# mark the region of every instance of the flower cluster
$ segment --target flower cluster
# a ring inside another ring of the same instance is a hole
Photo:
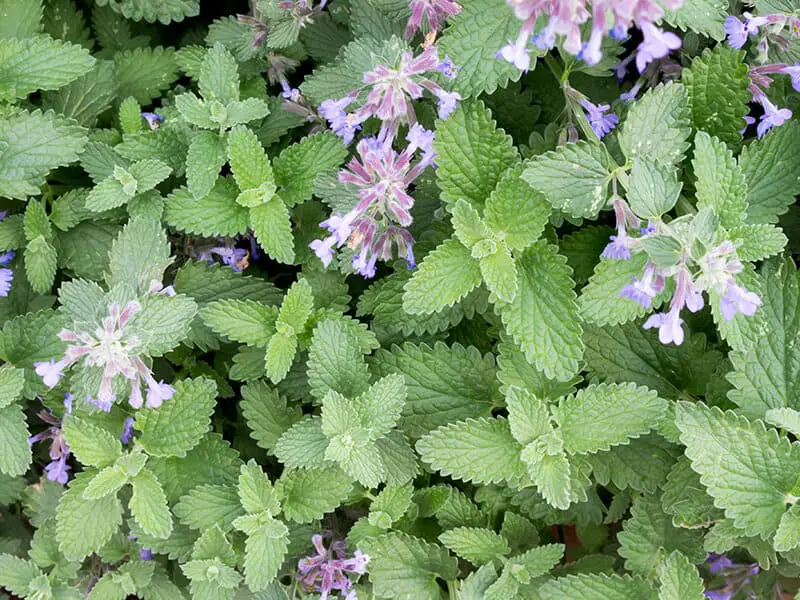
[[[451,79],[455,77],[455,68],[449,59],[439,60],[437,47],[431,45],[416,57],[410,52],[403,52],[398,66],[394,68],[384,65],[378,65],[372,70],[365,73],[363,77],[364,86],[337,100],[325,100],[319,107],[320,114],[329,121],[331,128],[349,144],[362,123],[374,116],[382,122],[378,138],[381,142],[390,144],[403,124],[414,125],[417,121],[412,101],[421,98],[426,89],[438,99],[439,117],[445,120],[452,112],[461,98],[458,93],[447,91],[424,74],[439,72]],[[364,104],[349,114],[345,109],[356,101],[364,89],[369,89]]]
[[[78,332],[65,329],[58,333],[61,340],[69,343],[61,360],[35,363],[35,373],[40,376],[47,387],[51,389],[57,385],[66,370],[82,360],[86,366],[102,368],[102,375],[96,398],[88,398],[85,400],[108,412],[116,398],[112,386],[114,378],[119,375],[128,380],[130,387],[129,404],[135,408],[141,408],[143,404],[149,408],[161,407],[162,402],[172,397],[175,391],[170,385],[155,380],[151,370],[137,353],[140,342],[128,326],[132,318],[142,310],[138,301],[130,301],[123,307],[116,303],[110,304],[107,318],[103,318],[101,327],[97,328],[94,333]],[[171,294],[175,292],[170,288],[166,288],[159,293]],[[142,383],[147,387],[145,402],[142,391]]]
[[[369,88],[364,104],[349,114],[345,109],[359,98],[362,88],[356,89],[340,100],[326,100],[319,107],[320,114],[327,119],[331,127],[346,143],[350,143],[363,122],[372,117],[378,118],[382,123],[377,137],[361,139],[356,148],[357,154],[338,175],[340,181],[357,189],[358,202],[346,215],[334,214],[319,225],[332,233],[327,238],[313,241],[310,246],[326,267],[331,263],[334,250],[346,244],[355,251],[352,264],[357,272],[367,278],[375,276],[377,260],[391,260],[395,246],[399,255],[404,255],[409,268],[414,268],[413,239],[407,228],[412,222],[411,210],[415,201],[407,189],[428,166],[435,166],[432,147],[434,133],[425,129],[418,123],[412,101],[421,98],[426,89],[438,99],[440,118],[445,119],[451,114],[460,98],[459,93],[447,91],[424,75],[429,72],[439,72],[454,79],[456,69],[449,59],[440,62],[436,47],[430,46],[415,58],[411,52],[402,53],[399,66],[395,68],[379,65],[364,75],[365,87]],[[394,149],[400,126],[408,125],[405,148],[400,152]],[[419,150],[419,160],[413,162]]]
[[[298,563],[297,579],[306,592],[315,592],[320,594],[320,600],[326,600],[332,591],[341,591],[343,600],[357,600],[357,596],[351,581],[345,573],[351,573],[359,575],[364,574],[370,557],[357,550],[351,558],[347,557],[345,542],[338,540],[332,541],[327,549],[323,538],[332,538],[332,532],[326,532],[312,536],[312,541],[317,553],[301,559]]]
[[[30,437],[27,441],[31,444],[45,440],[51,440],[49,454],[51,461],[44,469],[48,480],[62,484],[66,484],[71,467],[65,463],[72,453],[61,429],[62,421],[54,416],[50,410],[44,410],[38,413],[40,419],[51,426],[41,432]],[[72,410],[72,394],[66,393],[63,403],[66,414],[70,414]]]
[[[705,596],[711,600],[730,600],[741,590],[749,585],[752,576],[757,575],[760,570],[757,564],[737,564],[725,555],[710,553],[706,560],[706,564],[710,573],[723,578],[723,587],[705,590]],[[756,597],[748,593],[747,598]]]
[[[744,21],[734,16],[727,17],[724,24],[725,33],[729,44],[736,49],[742,48],[750,36],[755,37],[762,33],[766,34],[760,40],[758,44],[758,52],[761,62],[766,62],[768,54],[770,41],[783,50],[788,50],[792,42],[784,35],[786,31],[791,38],[800,39],[800,17],[795,15],[771,14],[755,16],[748,12],[743,13]]]
[[[13,276],[13,271],[8,268],[16,253],[12,250],[6,252],[0,253],[0,297],[6,297],[10,293]],[[0,222],[7,216],[7,211],[0,211]]]
[[[636,25],[642,32],[643,39],[636,52],[636,64],[641,73],[648,63],[664,56],[681,46],[681,38],[654,25],[665,15],[662,5],[652,0],[628,0],[624,2],[596,1],[591,3],[591,11],[584,0],[505,0],[523,22],[519,36],[499,51],[498,55],[525,72],[530,68],[530,55],[531,45],[540,51],[554,48],[558,36],[564,36],[563,43],[564,50],[584,60],[589,64],[597,64],[602,58],[601,46],[604,37],[609,36],[619,40],[627,38],[627,30]],[[582,38],[581,26],[592,18],[591,32],[586,42]],[[668,0],[662,4],[671,10],[681,5],[681,0]],[[546,25],[535,33],[536,22],[544,15],[547,19]]]
[[[427,22],[429,30],[434,32],[440,30],[448,17],[454,16],[461,11],[461,6],[453,0],[410,0],[409,5],[411,12],[404,34],[405,39],[411,38],[417,31],[422,30],[423,22]]]
[[[644,308],[651,308],[655,298],[665,290],[667,279],[674,279],[674,292],[667,312],[654,313],[642,324],[645,329],[658,328],[659,340],[665,344],[672,343],[679,345],[684,341],[683,320],[680,312],[685,308],[692,312],[699,312],[705,304],[702,292],[715,292],[720,299],[719,307],[723,320],[730,321],[738,312],[751,317],[762,303],[758,295],[737,284],[734,276],[743,270],[734,245],[726,240],[699,256],[695,256],[683,245],[677,263],[661,268],[648,259],[641,278],[636,277],[620,291],[619,295],[641,304]],[[612,236],[601,257],[612,260],[626,260],[631,258],[631,252],[642,251],[642,241],[650,236],[669,236],[673,237],[670,226],[662,221],[650,222],[647,227],[641,229],[641,222],[623,199],[616,196],[613,204],[617,223],[617,234]],[[638,229],[640,236],[630,235]]]
[[[410,144],[400,153],[375,138],[363,138],[357,146],[359,157],[353,157],[339,176],[340,182],[356,186],[359,200],[353,209],[343,216],[335,214],[320,224],[332,234],[322,240],[315,240],[310,246],[326,267],[332,261],[334,247],[340,247],[347,243],[350,248],[357,251],[353,258],[353,266],[358,273],[368,278],[373,277],[377,260],[391,260],[393,244],[397,246],[399,255],[404,254],[409,268],[414,268],[413,239],[406,229],[413,221],[410,213],[414,200],[407,192],[408,186],[434,161],[435,155],[432,149],[433,134],[415,123],[410,129],[406,139]],[[411,163],[418,149],[422,155],[416,163]]]

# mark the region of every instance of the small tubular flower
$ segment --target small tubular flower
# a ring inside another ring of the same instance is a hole
[[[298,562],[296,578],[306,592],[315,592],[320,594],[320,600],[326,600],[332,593],[337,591],[341,593],[343,598],[347,600],[358,600],[348,574],[361,575],[366,573],[366,568],[369,562],[369,557],[358,550],[349,558],[347,554],[345,543],[339,540],[332,541],[326,549],[324,542],[324,538],[332,538],[332,533],[326,532],[312,536],[312,543],[316,549],[316,553],[303,558]]]

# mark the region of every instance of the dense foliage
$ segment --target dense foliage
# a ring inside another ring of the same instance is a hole
[[[741,7],[714,0],[320,0],[263,0],[202,3],[198,0],[0,0],[0,597],[35,600],[386,598],[410,600],[717,600],[794,597],[800,579],[800,278],[792,255],[800,249],[800,128],[791,116],[800,106],[800,4],[768,0]]]

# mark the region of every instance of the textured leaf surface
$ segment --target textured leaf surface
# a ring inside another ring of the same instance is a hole
[[[786,212],[800,190],[800,125],[790,121],[786,126],[774,129],[760,140],[755,140],[744,148],[739,158],[739,163],[748,185],[747,196],[748,208],[747,223],[775,223],[778,217]]]
[[[168,538],[172,531],[173,525],[165,494],[157,478],[149,471],[145,470],[139,473],[132,481],[133,492],[129,505],[132,515],[141,528],[149,535],[159,538]]]
[[[657,86],[644,94],[641,99],[634,104],[627,117],[619,135],[619,145],[629,159],[639,156],[666,164],[675,164],[681,161],[689,145],[687,140],[691,132],[691,117],[686,88],[678,83],[671,82]]]
[[[758,535],[765,538],[775,532],[786,508],[786,497],[795,484],[800,463],[800,448],[791,446],[788,440],[780,438],[775,430],[767,430],[761,421],[752,422],[731,412],[724,413],[717,408],[708,408],[681,402],[676,409],[676,422],[681,432],[681,440],[686,446],[686,454],[718,507],[723,508],[727,516],[748,535]]]
[[[59,501],[56,516],[57,530],[56,534],[60,550],[68,560],[80,560],[92,553],[98,551],[111,537],[116,532],[122,521],[122,507],[114,494],[92,501],[84,501],[83,494],[92,475],[88,473],[82,473],[77,475]]]
[[[666,559],[661,567],[659,596],[659,600],[701,600],[705,598],[703,581],[697,569],[687,556],[678,551],[673,551]]]
[[[31,450],[28,441],[29,433],[24,415],[21,409],[14,404],[0,409],[0,471],[8,475],[15,476],[24,474],[31,462]]]
[[[488,416],[492,397],[496,396],[495,371],[493,361],[471,348],[464,348],[459,345],[448,347],[440,343],[433,347],[408,343],[400,347],[394,346],[391,351],[381,350],[377,353],[373,364],[378,374],[384,376],[394,373],[404,374],[408,393],[400,422],[402,429],[414,439],[440,426],[466,418]]]
[[[578,364],[583,352],[582,330],[569,269],[564,258],[557,254],[557,248],[541,240],[524,252],[517,261],[519,288],[513,302],[499,306],[503,323],[530,362],[536,365],[548,377],[563,381],[571,378],[578,371]]]
[[[143,433],[139,441],[149,454],[157,456],[177,456],[182,457],[197,444],[210,425],[210,417],[214,408],[217,389],[214,381],[204,378],[180,380],[174,384],[175,394],[160,407],[153,409],[146,408],[138,412],[135,427]]]
[[[503,556],[509,552],[509,546],[504,537],[488,529],[461,527],[446,531],[439,536],[439,540],[447,547],[461,557],[475,565],[480,565],[488,563],[497,558]]]
[[[576,575],[570,575],[546,582],[540,587],[538,591],[543,600],[607,600],[611,598],[618,600],[647,600],[655,598],[654,591],[645,580],[637,577],[589,573],[583,573]]]
[[[460,69],[458,76],[454,81],[453,88],[465,98],[478,96],[483,92],[492,93],[499,87],[506,87],[509,82],[518,80],[523,73],[513,65],[503,60],[497,60],[496,55],[498,49],[517,37],[520,27],[520,23],[500,0],[472,0],[464,3],[461,12],[452,20],[452,24],[444,31],[438,43],[440,56],[449,56]]]
[[[711,207],[723,226],[729,228],[741,224],[747,211],[747,184],[741,169],[725,144],[715,137],[711,137],[703,131],[699,131],[694,138],[695,149],[692,163],[696,179],[696,195],[698,208]]]
[[[375,595],[382,598],[395,598],[403,600],[417,600],[421,598],[433,598],[439,596],[439,587],[436,581],[437,576],[447,581],[457,577],[457,561],[442,548],[402,533],[391,533],[381,537],[363,541],[361,547],[370,557],[370,575]]]
[[[405,292],[403,296],[403,309],[412,314],[430,314],[452,306],[481,284],[482,277],[478,261],[473,259],[468,249],[455,238],[446,241],[426,256],[405,286]]]
[[[490,419],[480,418],[457,422],[441,427],[422,437],[417,443],[416,447],[423,461],[444,475],[474,483],[498,483],[504,481],[515,481],[524,474],[524,468],[519,458],[520,447],[512,435],[507,421],[503,419]]]
[[[482,102],[464,102],[447,120],[437,122],[434,148],[437,154],[437,181],[443,202],[452,206],[460,197],[477,207],[483,206],[505,171],[519,161],[517,150],[513,147],[511,137],[497,127],[489,111]]]
[[[300,523],[308,523],[336,509],[352,490],[351,478],[338,469],[328,468],[326,469],[317,469],[286,471],[276,483],[276,490],[280,498],[283,512],[287,519]]]
[[[572,396],[562,399],[553,409],[554,420],[559,425],[565,448],[569,453],[591,453],[608,449],[614,445],[627,443],[630,438],[638,437],[657,425],[666,412],[668,404],[652,391],[634,384],[621,385],[611,384],[598,384],[582,389]]]
[[[535,157],[528,162],[522,177],[533,190],[542,194],[553,206],[575,217],[583,217],[594,218],[605,205],[608,198],[608,188],[613,161],[603,145],[582,141],[575,144],[561,146],[555,150]],[[565,180],[570,180],[570,185],[564,186]]]
[[[748,89],[750,82],[747,65],[743,64],[743,53],[725,44],[719,44],[712,50],[706,49],[701,56],[694,59],[690,68],[683,71],[682,77],[688,93],[694,127],[731,145],[739,145],[741,138],[739,131],[743,127],[744,116],[748,114],[751,95]]]

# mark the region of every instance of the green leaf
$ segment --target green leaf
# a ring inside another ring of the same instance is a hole
[[[439,536],[439,540],[448,548],[464,559],[477,566],[489,563],[496,559],[505,555],[511,550],[505,538],[491,530],[478,528],[460,527],[446,531]]]
[[[309,469],[318,467],[324,459],[324,455],[329,443],[329,439],[322,430],[321,420],[318,416],[311,418],[305,418],[297,422],[280,437],[274,448],[274,452],[279,461],[288,469],[302,468]]]
[[[273,517],[280,513],[281,507],[276,493],[269,479],[256,462],[252,459],[247,463],[241,466],[238,484],[238,494],[242,506],[247,513],[255,514],[267,511]]]
[[[669,554],[661,567],[660,577],[661,585],[659,592],[659,600],[702,600],[706,597],[704,593],[704,584],[697,569],[687,556],[676,550]]]
[[[150,23],[157,21],[165,25],[173,21],[181,22],[186,17],[193,17],[199,15],[200,5],[199,0],[99,0],[98,5],[103,6],[108,5],[115,11],[120,13],[128,19],[136,21],[144,20]]]
[[[617,535],[620,542],[619,554],[625,558],[625,566],[628,571],[648,577],[653,576],[664,556],[674,551],[678,551],[685,555],[693,563],[701,563],[707,554],[703,547],[703,532],[699,529],[686,529],[674,527],[669,516],[662,510],[660,498],[652,496],[641,496],[634,500],[631,510],[631,517],[625,521],[622,532]]]
[[[373,501],[370,506],[370,514],[380,513],[390,519],[393,524],[399,521],[408,511],[412,507],[414,490],[413,484],[409,483],[405,485],[387,485]]]
[[[389,351],[382,349],[376,353],[373,365],[376,374],[383,377],[396,372],[404,375],[408,393],[399,425],[409,436],[415,439],[437,428],[458,420],[488,416],[493,398],[497,396],[496,372],[494,363],[490,356],[483,356],[474,348],[465,348],[456,344],[451,347],[438,343],[432,346],[407,343],[400,347],[395,346]]]
[[[519,162],[518,152],[513,145],[512,138],[497,128],[489,110],[480,101],[464,102],[446,121],[436,121],[436,139],[433,145],[437,155],[437,181],[443,203],[452,206],[460,197],[477,207],[482,207],[500,180],[505,171]]]
[[[28,196],[38,196],[47,174],[57,167],[67,165],[77,160],[87,141],[84,129],[79,127],[74,121],[61,118],[49,111],[45,113],[37,110],[32,112],[22,111],[7,117],[0,116],[0,148],[4,149],[0,157],[0,193],[9,198],[24,200]]]
[[[793,493],[800,464],[800,447],[793,446],[784,438],[780,438],[775,430],[768,430],[761,421],[752,422],[731,412],[724,413],[716,407],[711,408],[680,402],[676,410],[676,423],[681,432],[681,440],[686,446],[686,455],[692,460],[692,468],[701,475],[701,480],[719,508],[723,508],[727,517],[733,520],[735,526],[751,536],[758,535],[765,539],[777,529],[785,510],[788,494]]]
[[[199,485],[191,490],[188,494],[182,496],[179,501],[174,507],[174,513],[183,524],[193,529],[206,530],[217,525],[224,532],[232,529],[234,520],[243,514],[236,487],[224,485]]]
[[[237,126],[230,131],[228,137],[228,156],[233,174],[239,189],[243,191],[261,187],[262,185],[267,184],[267,189],[272,189],[273,195],[275,190],[273,172],[268,158],[261,144],[253,131],[244,126]],[[272,196],[265,194],[265,200]]]
[[[800,331],[800,278],[792,260],[779,260],[768,264],[759,280],[759,294],[763,303],[753,317],[736,316],[755,320],[755,330],[743,340],[740,348],[729,355],[734,368],[727,377],[734,387],[727,395],[748,418],[762,418],[766,410],[783,407],[800,408],[797,402],[800,371],[800,348],[796,347],[795,341]]]
[[[170,247],[164,231],[158,222],[146,217],[138,217],[129,221],[114,242],[110,253],[109,270],[106,280],[111,288],[122,284],[141,292],[148,290],[152,280],[162,281],[164,270],[171,264]]]
[[[42,236],[38,236],[29,242],[24,252],[26,274],[33,290],[38,293],[43,294],[49,292],[53,284],[57,267],[57,253],[55,248]]]
[[[714,506],[713,499],[708,494],[700,481],[700,476],[692,470],[691,463],[685,456],[681,456],[670,470],[665,483],[663,477],[658,483],[663,486],[662,505],[665,511],[672,515],[672,523],[679,527],[689,527],[701,525],[724,518],[722,511]]]
[[[719,41],[725,39],[724,21],[729,12],[729,6],[722,0],[685,0],[676,10],[667,9],[664,19],[669,24],[679,28],[684,31],[691,30]]]
[[[423,461],[445,476],[479,484],[513,482],[524,476],[525,471],[520,459],[521,448],[512,435],[508,423],[505,419],[491,419],[481,418],[454,422],[439,428],[424,436],[417,442],[416,447]]]
[[[765,224],[746,224],[729,230],[728,237],[737,247],[736,251],[739,258],[745,261],[760,261],[782,252],[788,243],[788,239],[780,228]]]
[[[320,174],[339,167],[347,156],[347,150],[339,137],[331,132],[322,132],[305,138],[281,151],[274,161],[275,182],[281,188],[280,196],[290,207],[311,199],[315,181]]]
[[[40,32],[42,28],[42,23],[43,9],[41,0],[22,3],[18,3],[12,0],[2,0],[0,3],[0,11],[3,15],[4,21],[0,27],[0,38],[17,38],[22,39],[34,36]],[[25,595],[20,592],[17,595]]]
[[[225,299],[210,303],[200,309],[200,315],[206,325],[219,334],[242,343],[259,347],[265,347],[275,332],[275,324],[278,314],[278,309],[252,300]]]
[[[63,432],[71,451],[82,464],[101,468],[112,465],[121,455],[122,447],[118,438],[105,429],[83,419],[70,415],[64,419]]]
[[[657,393],[630,383],[625,385],[613,384],[596,384],[580,390],[574,395],[561,399],[557,405],[553,407],[553,416],[563,438],[566,451],[571,454],[583,454],[606,450],[615,445],[627,443],[630,438],[638,437],[656,426],[666,413],[669,403],[657,397]]]
[[[794,197],[800,193],[800,179],[796,174],[800,166],[800,125],[790,121],[785,127],[775,128],[759,140],[754,140],[742,149],[739,159],[739,163],[747,184],[747,199],[748,207],[746,222],[756,224],[777,222],[779,216],[785,213],[794,202]]]
[[[188,451],[195,447],[210,426],[210,417],[214,410],[217,387],[213,380],[200,377],[195,379],[185,379],[174,383],[175,394],[158,408],[146,408],[138,411],[135,426],[143,435],[137,440],[151,456],[172,456],[185,457]]]
[[[86,49],[79,46],[53,39],[48,36],[37,36],[27,39],[5,38],[0,41],[0,101],[12,101],[16,98],[23,98],[36,90],[53,90],[65,86],[90,70],[95,62]]]
[[[322,519],[324,515],[335,510],[352,491],[351,478],[338,468],[315,469],[285,470],[275,484],[275,489],[281,501],[283,512],[286,518],[297,523],[309,523],[318,519]]]
[[[0,471],[8,475],[15,476],[24,474],[30,465],[32,456],[28,438],[30,434],[22,411],[16,404],[0,408]]]
[[[712,50],[707,48],[701,56],[694,58],[690,68],[682,71],[682,78],[688,93],[694,128],[719,138],[722,142],[734,145],[740,144],[742,135],[738,132],[743,128],[744,118],[748,113],[751,95],[748,89],[750,82],[748,67],[743,61],[745,52],[733,48],[726,44],[719,44]]]
[[[239,99],[239,81],[238,66],[235,58],[225,47],[222,43],[217,42],[208,51],[201,65],[198,82],[199,91],[205,100],[220,100],[224,105]]]
[[[691,132],[691,116],[686,88],[679,83],[671,82],[648,90],[633,106],[629,112],[618,138],[620,146],[628,159],[640,157],[666,165],[675,164],[681,162],[689,145],[687,140]]]
[[[312,395],[319,400],[331,389],[347,397],[354,397],[368,389],[370,375],[362,355],[371,349],[361,348],[354,332],[342,320],[325,319],[316,326],[312,337],[307,364],[307,373]]]
[[[375,596],[382,598],[394,598],[398,600],[417,600],[421,598],[434,598],[439,596],[439,586],[436,581],[437,577],[449,581],[456,579],[458,572],[457,561],[442,548],[406,534],[393,532],[383,536],[362,541],[360,545],[362,550],[370,556],[369,572]]]
[[[129,505],[132,514],[137,523],[147,534],[157,538],[169,538],[173,528],[172,518],[168,506],[166,497],[162,487],[155,475],[150,470],[144,470],[131,480],[133,491]]]
[[[573,289],[574,284],[570,277],[571,272],[564,258],[557,254],[557,248],[541,240],[526,250],[517,260],[519,289],[512,303],[498,305],[503,323],[530,362],[542,370],[547,377],[564,381],[570,379],[578,370],[583,351],[582,331]]]
[[[486,224],[513,250],[524,250],[539,238],[543,232],[552,211],[545,197],[529,186],[523,185],[520,180],[525,169],[524,165],[521,164],[506,171],[486,202],[485,213]]]
[[[353,401],[362,425],[371,430],[370,438],[377,439],[386,435],[396,425],[404,406],[407,396],[407,390],[403,374],[395,373],[383,377],[371,385],[366,391]]]
[[[271,200],[250,209],[250,224],[259,244],[270,257],[279,262],[287,264],[293,264],[295,258],[291,219],[289,211],[286,205],[280,197],[274,195]]]
[[[297,351],[297,336],[294,332],[277,331],[270,339],[266,351],[265,369],[267,375],[273,383],[277,383],[284,379],[291,367]]]
[[[476,97],[485,92],[491,94],[499,87],[504,88],[511,82],[519,79],[523,73],[513,65],[503,60],[497,60],[496,55],[498,49],[519,35],[520,22],[501,0],[482,0],[465,3],[461,11],[453,18],[450,26],[446,28],[438,42],[440,56],[449,56],[459,68],[459,73],[453,83],[453,89],[458,92],[465,98]]]
[[[520,444],[525,445],[552,431],[549,406],[542,400],[525,390],[511,386],[506,393],[506,405],[509,414],[508,418],[512,435]]]
[[[29,589],[29,583],[36,578],[42,575],[41,571],[33,562],[8,554],[4,553],[0,555],[0,586],[4,587],[11,593],[21,597],[27,597]]]
[[[288,530],[282,522],[273,519],[268,525],[249,535],[245,543],[245,551],[244,564],[246,585],[255,592],[262,590],[275,578],[280,569],[288,550]]]
[[[521,177],[534,190],[542,194],[552,206],[574,217],[595,218],[606,205],[608,198],[608,188],[614,163],[603,145],[581,141],[575,144],[560,146],[555,150],[533,157],[526,165]],[[564,186],[564,180],[570,180],[570,185]]]
[[[4,408],[17,400],[21,396],[25,382],[23,370],[10,367],[0,368],[0,409]]]
[[[263,381],[255,381],[243,386],[241,390],[242,399],[240,403],[245,420],[251,431],[251,437],[256,440],[257,444],[268,451],[272,451],[281,435],[300,419],[302,414],[300,407],[295,406],[289,407],[285,399],[281,398],[277,390],[271,388]]]
[[[601,573],[581,573],[576,575],[570,575],[547,581],[539,587],[538,592],[542,600],[608,600],[612,598],[616,600],[654,600],[655,592],[644,579],[627,575],[609,575]]]
[[[800,412],[789,408],[775,408],[767,411],[765,415],[765,421],[768,423],[785,430],[795,436],[800,435]]]
[[[66,492],[61,496],[56,513],[56,535],[60,550],[67,559],[73,561],[80,561],[93,552],[98,552],[111,538],[118,529],[122,521],[122,507],[115,494],[111,494],[95,501],[87,501],[82,497],[91,478],[91,473],[84,472],[78,474],[70,483]]]
[[[675,446],[656,433],[652,433],[633,439],[629,444],[614,446],[609,451],[585,456],[587,462],[591,465],[593,477],[597,482],[606,485],[610,482],[620,489],[630,489],[641,492],[654,493],[659,487],[663,486],[678,453]]]
[[[97,61],[93,69],[66,86],[56,91],[49,91],[42,94],[43,106],[69,118],[73,119],[82,125],[88,127],[95,126],[98,117],[108,109],[117,96],[118,88],[113,61]],[[136,118],[141,121],[137,104]]]
[[[500,247],[492,254],[482,257],[479,262],[482,276],[485,284],[492,295],[492,299],[496,298],[499,302],[512,302],[518,290],[518,276],[515,262],[509,250],[505,247]]]
[[[711,207],[719,218],[722,225],[727,228],[735,227],[741,224],[747,212],[747,182],[731,151],[716,137],[711,137],[703,131],[698,131],[694,140],[695,148],[692,164],[696,179],[695,187],[698,208]]]
[[[151,100],[160,96],[162,92],[170,87],[178,77],[178,72],[174,50],[158,46],[153,48],[149,47],[138,48],[115,53],[114,59],[119,87],[119,97],[133,96],[141,105],[149,105]]]
[[[200,199],[209,194],[217,181],[220,171],[226,160],[225,148],[222,139],[216,133],[207,131],[199,131],[194,134],[190,143],[186,161],[186,172],[187,186],[189,191],[195,199]]]
[[[627,196],[631,209],[640,217],[647,220],[658,220],[675,206],[683,184],[678,181],[677,171],[674,167],[661,165],[641,158],[633,160],[633,165],[630,175],[630,183]]]
[[[780,552],[788,552],[800,546],[800,508],[797,504],[793,504],[782,517],[775,535],[774,542],[775,549]]]
[[[114,494],[128,482],[128,478],[123,468],[115,464],[115,465],[104,468],[93,477],[84,493],[84,497],[88,500],[93,500],[98,499],[110,494]]]
[[[410,314],[430,314],[452,306],[481,284],[482,277],[478,261],[473,259],[468,249],[457,240],[451,239],[446,241],[426,256],[405,286],[405,292],[403,296],[403,309]]]
[[[129,322],[130,331],[138,338],[141,352],[153,357],[162,356],[177,346],[187,337],[191,323],[197,312],[197,306],[192,299],[184,295],[169,296],[159,295],[151,295],[143,298],[141,302],[141,310]]]
[[[547,434],[528,444],[522,449],[521,458],[525,465],[530,476],[539,492],[550,505],[563,510],[568,508],[573,503],[586,501],[587,497],[585,489],[589,486],[588,473],[585,463],[570,464],[563,449],[563,443],[557,432]]]

